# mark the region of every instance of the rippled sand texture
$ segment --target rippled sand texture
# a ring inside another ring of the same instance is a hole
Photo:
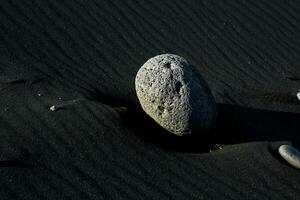
[[[227,0],[197,1],[142,1],[138,0],[118,1],[93,0],[89,1],[45,0],[3,0],[0,5],[0,169],[0,199],[168,199],[300,199],[300,173],[278,158],[277,146],[285,141],[296,145],[299,140],[298,132],[300,105],[296,95],[300,88],[300,35],[300,5],[298,1],[269,1],[263,0],[241,1]],[[220,114],[216,129],[210,135],[179,139],[168,134],[142,112],[135,93],[134,84],[136,72],[147,59],[162,53],[172,53],[180,55],[194,63],[207,81],[218,103]],[[221,150],[208,152],[216,147],[215,143],[225,144]],[[52,105],[63,105],[53,112],[49,109]]]

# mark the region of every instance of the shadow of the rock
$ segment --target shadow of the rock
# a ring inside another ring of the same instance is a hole
[[[138,137],[146,142],[149,142],[160,147],[171,151],[190,152],[207,152],[214,147],[214,146],[210,139],[205,137],[209,136],[206,134],[194,134],[187,136],[177,136],[169,132],[163,128],[158,124],[150,117],[140,108],[134,107],[124,111],[119,111],[121,116],[124,121],[125,126],[135,132],[137,137]]]
[[[124,111],[119,112],[126,126],[135,132],[137,136],[146,141],[154,144],[166,149],[173,151],[196,153],[208,152],[218,148],[218,144],[235,144],[247,142],[264,141],[292,141],[299,146],[300,136],[298,129],[298,125],[300,121],[300,114],[262,110],[248,108],[224,104],[218,104],[218,119],[215,128],[207,133],[195,133],[191,135],[181,137],[171,134],[160,126],[139,107],[135,106]]]
[[[219,115],[215,133],[216,139],[224,143],[239,143],[243,142],[266,141],[282,141],[286,140],[290,141],[294,141],[295,145],[300,138],[299,128],[300,114],[294,113],[281,112],[264,110],[260,110],[230,105],[222,104],[218,104],[218,109]]]

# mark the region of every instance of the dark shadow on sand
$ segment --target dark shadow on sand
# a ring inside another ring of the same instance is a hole
[[[196,133],[189,136],[180,137],[171,134],[160,126],[152,119],[139,107],[130,108],[119,112],[124,122],[125,126],[135,132],[138,137],[162,148],[172,151],[195,153],[209,152],[211,150],[218,149],[220,145],[218,144],[234,144],[250,142],[265,141],[291,141],[295,147],[299,147],[300,136],[298,128],[298,125],[300,121],[300,114],[292,113],[253,109],[225,104],[218,104],[218,119],[215,128],[207,133]]]
[[[281,141],[285,140],[292,141],[299,141],[300,137],[299,130],[300,114],[294,113],[282,112],[263,110],[254,109],[230,105],[222,104],[218,104],[218,109],[219,115],[217,124],[216,129],[216,133],[217,138],[225,143],[240,143],[244,142],[265,141]]]

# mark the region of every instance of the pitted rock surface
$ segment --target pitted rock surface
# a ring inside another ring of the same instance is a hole
[[[135,84],[137,96],[144,111],[164,128],[173,133],[180,136],[189,134],[195,131],[207,131],[215,122],[217,115],[217,113],[215,101],[207,84],[196,68],[183,58],[179,56],[171,54],[161,54],[150,59],[141,67],[136,76]]]

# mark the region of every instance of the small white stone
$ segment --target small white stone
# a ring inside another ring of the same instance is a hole
[[[56,109],[56,107],[54,105],[50,107],[51,112],[52,111],[55,111]]]
[[[300,169],[300,153],[297,149],[290,145],[281,145],[279,148],[279,153],[283,158],[285,160],[293,166],[299,169]]]
[[[297,95],[298,100],[300,101],[300,92],[298,92]]]

